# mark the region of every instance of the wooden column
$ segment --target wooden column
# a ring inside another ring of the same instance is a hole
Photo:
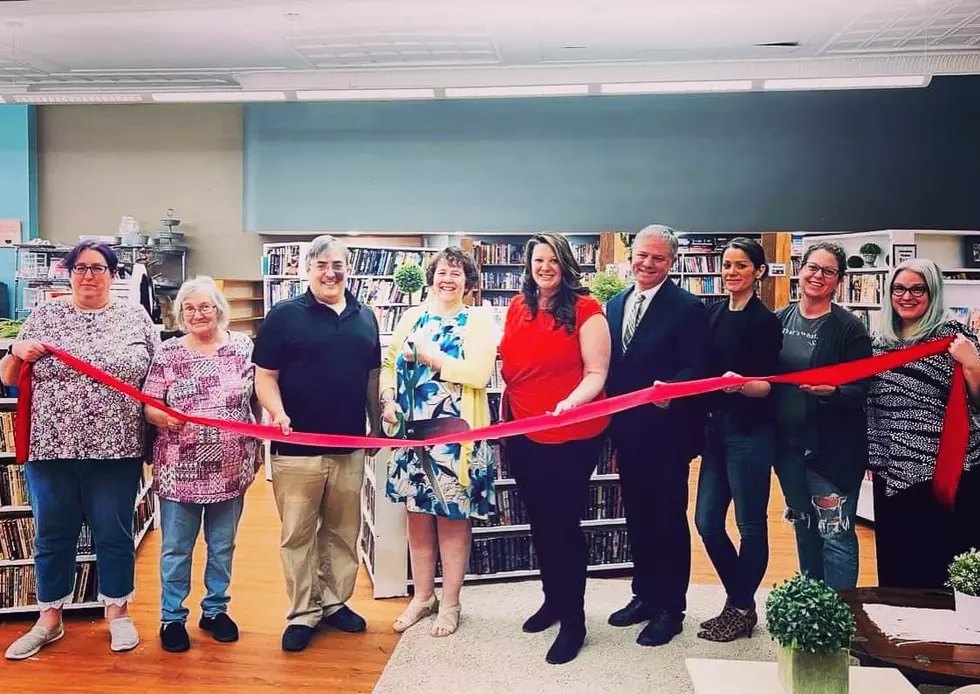
[[[760,297],[766,306],[772,310],[780,308],[789,303],[790,291],[790,279],[792,271],[792,261],[791,256],[792,236],[790,232],[772,232],[762,234],[761,243],[764,249],[767,261],[770,265],[775,264],[781,264],[785,266],[785,275],[774,277],[770,276],[763,280],[760,293]]]
[[[459,245],[461,250],[472,257],[476,263],[478,271],[481,271],[480,256],[480,242],[471,237],[461,237]],[[474,290],[464,296],[463,301],[465,305],[475,306],[480,306],[482,302],[481,290],[482,282],[479,282]]]

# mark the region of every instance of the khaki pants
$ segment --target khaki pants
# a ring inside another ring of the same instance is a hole
[[[304,457],[273,455],[272,460],[272,480],[275,497],[282,524],[280,554],[291,605],[287,618],[289,623],[316,627],[321,618],[338,611],[353,594],[358,569],[357,542],[361,523],[360,508],[364,466],[364,450],[358,450],[345,455],[328,455]]]

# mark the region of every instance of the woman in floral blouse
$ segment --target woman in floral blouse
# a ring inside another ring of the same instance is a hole
[[[256,439],[195,424],[185,424],[156,408],[146,407],[146,417],[159,431],[153,450],[154,488],[160,500],[162,534],[161,565],[161,644],[165,651],[182,652],[191,647],[185,624],[189,611],[183,604],[190,591],[191,559],[203,518],[207,557],[204,579],[206,589],[199,626],[221,642],[237,641],[239,628],[227,613],[235,539],[246,491],[254,480],[257,464]],[[185,414],[254,423],[254,367],[251,360],[253,344],[249,336],[227,330],[230,307],[211,277],[201,276],[183,283],[175,302],[178,326],[188,334],[164,341],[153,361],[143,391],[164,401],[168,406]]]
[[[496,354],[494,322],[489,309],[464,306],[463,295],[479,284],[479,273],[473,260],[458,248],[450,247],[437,254],[426,268],[430,295],[424,305],[408,310],[400,320],[382,366],[380,392],[388,434],[396,433],[400,412],[417,420],[461,416],[473,429],[490,424],[486,387],[493,370]],[[496,474],[487,442],[429,446],[423,456],[418,448],[395,449],[385,490],[389,499],[407,504],[408,536],[415,596],[393,627],[399,633],[432,613],[438,612],[429,632],[434,636],[446,636],[456,631],[460,613],[459,596],[468,561],[472,518],[487,519],[489,513],[496,513],[493,481]],[[434,595],[434,579],[437,554],[444,570],[441,606]]]
[[[36,528],[35,570],[40,617],[35,625],[8,648],[5,656],[13,661],[29,658],[46,645],[63,637],[62,608],[73,601],[77,543],[83,519],[87,520],[94,536],[100,602],[105,603],[113,652],[132,650],[140,641],[127,607],[134,590],[134,559],[133,519],[135,502],[141,481],[144,450],[144,422],[139,402],[98,383],[47,354],[46,345],[56,346],[139,389],[159,343],[159,335],[143,307],[114,299],[109,290],[119,262],[111,248],[93,241],[82,241],[67,255],[62,265],[70,271],[71,296],[37,305],[25,322],[9,353],[0,363],[0,378],[7,385],[16,383],[23,362],[33,363],[29,446],[26,469]]]

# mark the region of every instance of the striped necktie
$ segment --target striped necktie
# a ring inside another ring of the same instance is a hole
[[[623,341],[624,351],[628,346],[638,326],[640,319],[643,304],[646,297],[643,293],[639,293],[634,301],[633,308],[626,326]]]

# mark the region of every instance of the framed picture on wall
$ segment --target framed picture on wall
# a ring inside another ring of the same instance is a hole
[[[917,253],[917,244],[893,244],[894,267],[905,261],[916,257]],[[978,258],[978,262],[980,262],[980,258]]]
[[[963,245],[963,266],[970,268],[980,268],[980,236],[965,236],[962,241]]]

